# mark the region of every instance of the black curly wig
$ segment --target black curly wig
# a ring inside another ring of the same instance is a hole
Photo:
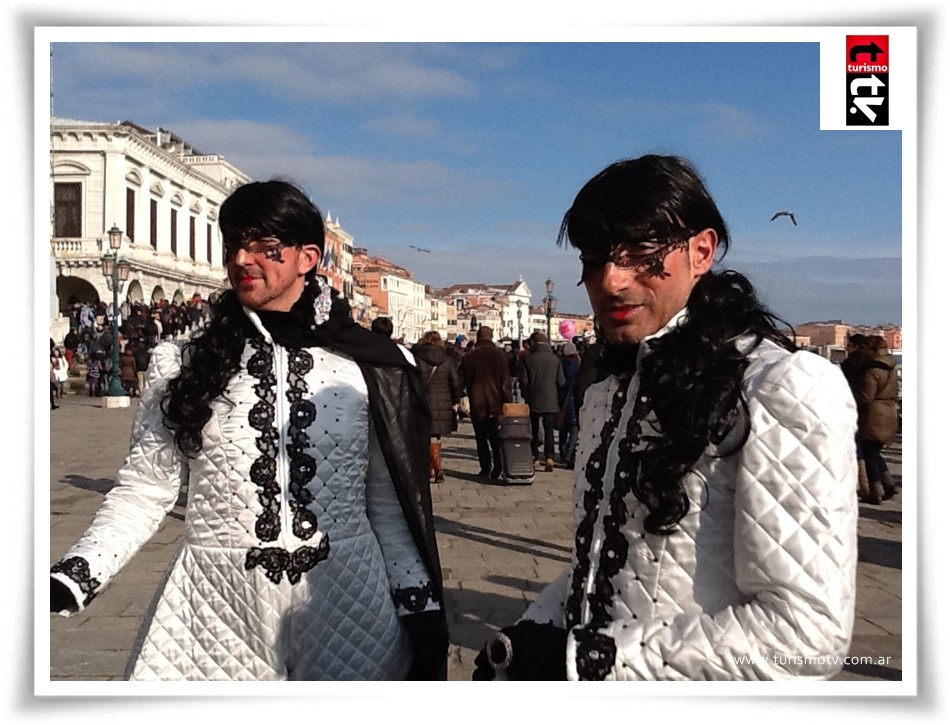
[[[170,381],[162,405],[165,427],[174,433],[176,445],[187,456],[194,457],[202,448],[201,430],[211,417],[211,401],[223,395],[231,378],[239,369],[246,339],[257,332],[247,318],[235,293],[229,289],[221,293],[211,305],[209,322],[183,345],[182,356],[185,361],[178,376]],[[325,241],[325,228],[320,210],[294,185],[286,181],[276,179],[249,183],[238,188],[221,204],[219,223],[225,245],[244,239],[250,232],[263,236],[272,236],[293,245],[317,244],[323,252]],[[304,289],[302,302],[312,305],[317,286],[309,283]],[[309,282],[316,277],[316,266],[305,275]]]
[[[675,330],[649,341],[649,352],[641,361],[639,394],[647,396],[662,433],[640,457],[640,472],[631,486],[632,493],[650,510],[644,525],[651,534],[671,534],[690,507],[682,481],[711,443],[719,448],[718,456],[732,455],[744,445],[751,426],[741,388],[750,348],[737,349],[736,340],[751,336],[753,348],[766,338],[788,350],[796,349],[786,330],[792,329],[763,306],[749,281],[736,271],[709,271],[698,280],[687,301],[687,316]],[[558,245],[569,244],[587,255],[602,253],[620,243],[634,243],[646,239],[677,241],[711,227],[717,233],[721,255],[728,251],[729,239],[725,223],[699,175],[686,160],[673,156],[650,155],[616,162],[599,173],[582,188],[562,222]],[[633,372],[639,345],[613,345],[606,341],[602,360],[609,372]],[[720,447],[732,431],[727,449]]]

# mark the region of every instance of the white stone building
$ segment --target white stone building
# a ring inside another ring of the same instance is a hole
[[[217,218],[220,204],[234,188],[252,179],[218,155],[202,154],[171,133],[162,129],[152,132],[131,122],[106,123],[54,118],[50,118],[50,241],[51,337],[61,341],[68,328],[68,318],[62,314],[74,302],[112,302],[113,297],[102,271],[101,258],[109,251],[108,232],[114,225],[123,231],[123,242],[117,257],[129,263],[131,273],[117,300],[156,302],[162,299],[177,303],[199,294],[204,299],[227,284]]]

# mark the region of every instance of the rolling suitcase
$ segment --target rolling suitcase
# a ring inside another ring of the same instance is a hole
[[[500,441],[503,467],[502,476],[505,483],[528,485],[533,483],[535,473],[531,445],[530,411],[526,404],[511,403],[504,405],[499,424],[498,436]]]

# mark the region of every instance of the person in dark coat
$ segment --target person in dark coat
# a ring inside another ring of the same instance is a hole
[[[554,425],[558,408],[558,389],[566,382],[560,361],[543,333],[535,332],[530,336],[531,347],[529,352],[525,355],[520,376],[520,382],[522,393],[531,413],[532,441],[532,452],[535,462],[540,460],[539,428],[543,428],[544,436],[543,447],[545,471],[554,471]]]
[[[569,469],[573,469],[575,453],[579,428],[578,407],[576,403],[574,386],[580,370],[580,357],[573,342],[566,342],[561,350],[561,363],[565,378],[565,382],[558,390],[559,413],[558,438],[561,463]]]
[[[431,331],[424,334],[412,351],[420,370],[424,383],[426,395],[432,418],[430,449],[430,475],[437,484],[444,481],[441,456],[442,436],[447,436],[455,430],[457,413],[462,392],[462,387],[456,364],[446,353],[445,346],[440,334],[436,331]]]
[[[862,502],[876,505],[893,497],[897,492],[881,453],[884,446],[894,441],[898,430],[898,410],[899,386],[896,360],[890,353],[883,337],[875,335],[868,338],[863,348],[864,363],[856,387],[856,400],[858,412],[858,427],[857,436],[866,466],[869,493]]]
[[[126,344],[124,348],[119,355],[119,367],[120,381],[126,394],[132,397],[136,397],[139,393],[135,356],[132,348],[130,344]]]
[[[868,337],[859,333],[855,333],[848,336],[846,343],[847,357],[840,363],[840,368],[846,379],[856,402],[858,395],[857,390],[864,363],[863,350],[867,343]],[[858,480],[857,493],[861,500],[867,499],[870,495],[866,466],[863,456],[863,450],[861,444],[856,441],[856,446],[858,466]]]
[[[466,354],[461,365],[461,376],[468,396],[480,467],[479,476],[496,480],[502,473],[501,443],[498,434],[498,423],[505,403],[513,402],[512,383],[506,353],[494,344],[492,327],[482,326],[478,331],[475,346],[472,351]]]

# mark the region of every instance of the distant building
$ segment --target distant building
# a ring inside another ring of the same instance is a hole
[[[353,248],[352,271],[354,281],[362,287],[381,315],[391,318],[394,326],[393,339],[402,339],[408,344],[414,344],[429,328],[431,309],[426,303],[425,285],[413,279],[411,272],[382,258],[368,255],[364,248]]]
[[[847,337],[853,327],[839,320],[822,322],[810,322],[795,326],[794,330],[796,338],[808,338],[808,345],[819,347],[826,346],[844,347]]]

